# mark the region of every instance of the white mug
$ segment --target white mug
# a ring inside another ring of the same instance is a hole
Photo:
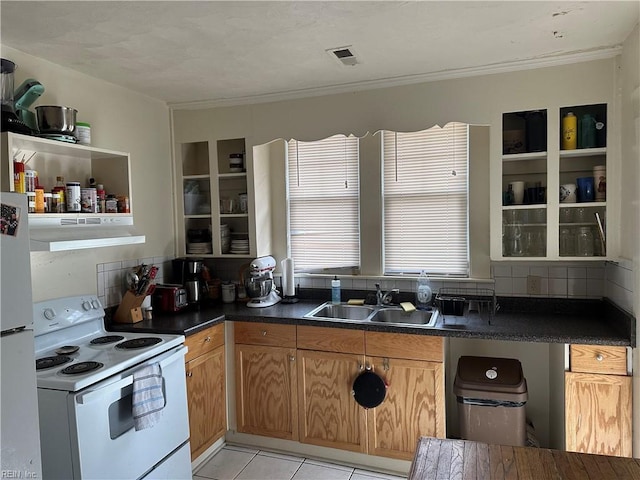
[[[236,293],[235,284],[231,283],[224,283],[221,285],[222,293],[222,299],[223,303],[232,303],[235,301],[235,297]]]
[[[576,188],[576,184],[570,183],[572,184],[564,184],[560,186],[560,203],[577,203]]]
[[[523,204],[525,183],[524,181],[517,181],[509,183],[509,185],[513,193],[514,204],[519,205]]]

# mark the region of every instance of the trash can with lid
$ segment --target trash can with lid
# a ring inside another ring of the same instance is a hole
[[[525,446],[527,439],[525,405],[528,398],[527,386],[520,363],[517,359],[463,356],[459,358],[453,391],[457,398],[461,438],[488,443],[518,446]]]

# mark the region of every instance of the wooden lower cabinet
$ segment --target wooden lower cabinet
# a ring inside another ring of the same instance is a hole
[[[239,432],[292,440],[298,440],[298,419],[296,353],[295,348],[279,347],[268,345],[250,345],[237,342],[242,341],[273,343],[273,331],[281,333],[278,325],[244,322],[239,322],[234,325],[236,334],[235,354],[236,362],[236,404],[237,428]],[[293,328],[293,338],[295,343],[295,326],[286,326]],[[278,335],[279,341],[287,342]]]
[[[225,434],[227,429],[226,414],[224,324],[219,324],[213,327],[186,338],[186,343],[188,350],[185,367],[189,417],[191,456],[193,461],[217,440]]]
[[[570,350],[571,371],[565,373],[565,424],[566,450],[594,454],[631,457],[632,453],[632,377],[626,374],[626,347],[610,347],[571,345]],[[620,374],[608,374],[614,372]]]
[[[367,411],[368,419],[369,454],[409,460],[413,458],[418,439],[422,436],[446,438],[444,379],[444,341],[443,337],[366,331],[365,336],[367,358],[366,362],[384,379],[387,386],[386,398],[380,406]]]
[[[422,436],[445,438],[444,376],[442,363],[377,357],[367,357],[366,361],[384,379],[387,386],[386,398],[380,406],[367,410],[368,424],[368,450],[369,454],[408,460],[413,459],[418,439]]]
[[[298,350],[299,405],[300,421],[300,442],[364,453],[367,452],[366,411],[356,403],[352,394],[353,381],[359,373],[364,359],[362,355],[302,350]]]
[[[444,341],[442,337],[388,333],[301,325],[297,326],[247,322],[235,322],[237,426],[240,432],[299,441],[308,444],[411,461],[420,435],[445,438],[444,361]],[[353,395],[353,382],[364,368],[370,368],[384,379],[388,386],[384,402],[376,408],[366,409],[356,402]]]

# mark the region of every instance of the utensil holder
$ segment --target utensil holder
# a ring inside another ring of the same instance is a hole
[[[113,317],[115,323],[136,323],[142,320],[141,306],[147,294],[140,295],[136,295],[128,290],[124,296]]]

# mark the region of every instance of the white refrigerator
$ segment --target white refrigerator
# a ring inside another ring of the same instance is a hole
[[[0,220],[0,359],[0,391],[1,465],[3,478],[42,478],[34,346],[32,297],[27,198],[25,194],[0,192],[1,215]]]

